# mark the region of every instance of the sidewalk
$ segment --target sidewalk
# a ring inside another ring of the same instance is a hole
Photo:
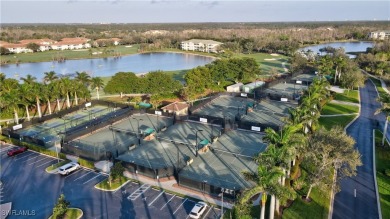
[[[136,174],[125,171],[124,174],[126,177],[137,180],[150,185],[159,187],[168,190],[182,194],[193,198],[206,201],[206,202],[220,206],[222,206],[222,203],[221,198],[212,196],[207,194],[191,190],[187,188],[180,186],[177,184],[175,179],[169,180],[168,181],[162,180],[152,179],[148,177],[143,176],[139,174]],[[224,200],[223,204],[223,208],[227,208],[231,209],[233,208],[233,204]]]
[[[358,103],[347,102],[343,101],[336,100],[332,100],[329,102],[334,103],[348,105],[360,106],[360,104]]]

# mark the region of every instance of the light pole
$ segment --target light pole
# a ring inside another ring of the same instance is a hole
[[[224,202],[223,202],[224,188],[221,188],[221,194],[220,194],[222,197],[221,210],[221,214],[220,218],[223,219],[223,208]]]
[[[202,132],[204,130],[196,130],[196,141],[195,145],[196,155],[197,158],[198,154],[198,134],[197,136],[198,132]]]

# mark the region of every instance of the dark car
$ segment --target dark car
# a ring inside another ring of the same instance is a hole
[[[14,156],[16,155],[24,152],[27,151],[27,147],[17,147],[19,148],[12,149],[7,152],[7,155],[10,156]]]

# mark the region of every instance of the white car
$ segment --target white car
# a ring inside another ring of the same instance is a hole
[[[204,202],[199,202],[197,203],[196,203],[194,207],[192,209],[189,215],[192,218],[196,219],[200,218],[205,211],[208,205]]]
[[[72,172],[76,170],[81,168],[81,167],[78,163],[74,162],[71,162],[62,166],[57,170],[59,170],[59,174],[63,175],[67,175]]]

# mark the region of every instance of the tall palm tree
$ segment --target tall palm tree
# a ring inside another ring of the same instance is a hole
[[[43,98],[44,99],[46,100],[49,113],[50,114],[52,114],[51,103],[51,101],[54,95],[53,94],[53,88],[52,84],[46,84],[48,85],[43,85],[42,88],[42,92],[41,94]]]
[[[36,104],[37,109],[39,118],[43,117],[42,116],[42,114],[40,104],[40,100],[42,93],[42,86],[43,88],[42,84],[35,82],[31,84],[31,89],[32,93],[35,98]]]
[[[89,83],[90,83],[91,77],[85,72],[76,72],[75,80],[78,82],[79,82],[86,87],[88,87]]]
[[[61,80],[57,80],[52,83],[48,85],[50,85],[53,96],[54,97],[55,97],[57,104],[56,103],[57,107],[57,111],[60,111],[61,109],[60,102],[61,94],[62,96],[61,89]]]
[[[32,99],[31,85],[29,84],[21,84],[19,88],[19,94],[21,98],[21,105],[22,103],[25,107],[26,114],[28,122],[29,121],[30,121],[29,107],[33,104],[30,103],[33,102]]]
[[[278,167],[272,166],[274,167],[269,167],[262,165],[260,165],[257,170],[257,173],[253,173],[245,172],[243,173],[246,180],[250,180],[256,183],[256,187],[254,187],[254,190],[250,191],[245,195],[245,191],[243,195],[239,201],[241,205],[247,203],[250,198],[255,194],[262,193],[262,200],[260,216],[261,219],[264,219],[265,215],[265,206],[267,198],[267,195],[271,195],[271,203],[275,200],[274,192],[281,186],[278,182],[279,179],[283,174],[282,170]],[[270,204],[270,218],[273,218],[273,209],[274,205]]]
[[[70,77],[65,77],[60,79],[59,88],[60,91],[62,95],[66,96],[66,100],[67,108],[70,108],[70,103],[69,92],[71,91],[72,81],[68,78]]]
[[[49,71],[51,72],[47,72],[43,73],[45,74],[43,81],[45,84],[49,84],[58,79],[58,77],[54,71]]]
[[[8,92],[3,95],[2,96],[3,99],[5,104],[8,108],[12,109],[14,113],[14,120],[16,124],[19,124],[18,110],[20,101],[20,98],[19,89],[14,89],[10,92]]]
[[[24,83],[28,84],[32,84],[32,83],[36,82],[36,77],[33,76],[29,74],[25,77],[21,77],[21,79]]]
[[[382,145],[383,146],[385,145],[385,141],[387,130],[389,117],[390,115],[390,95],[387,93],[383,93],[385,94],[380,95],[378,99],[382,104],[380,108],[374,113],[376,114],[381,113],[381,112],[385,114],[385,125],[383,130]]]
[[[91,80],[91,87],[96,90],[97,94],[97,98],[99,101],[99,90],[103,88],[104,86],[103,80],[99,77],[93,77]]]

